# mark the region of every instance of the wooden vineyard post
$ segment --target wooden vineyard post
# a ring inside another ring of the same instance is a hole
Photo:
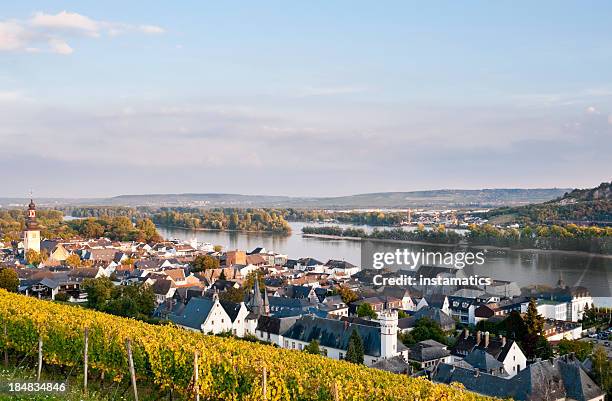
[[[135,371],[133,359],[130,340],[126,340],[126,344],[128,355],[129,368],[130,372],[131,380],[133,388],[135,401],[138,401],[138,396]]]
[[[334,382],[332,384],[332,389],[333,397],[334,401],[339,401],[339,398],[338,385],[335,379]]]
[[[263,394],[263,400],[266,401],[267,401],[267,369],[264,365],[263,372],[263,382],[262,386]]]
[[[43,358],[42,357],[42,351],[43,343],[42,336],[39,336],[38,345],[38,364],[37,377],[37,381],[40,382],[41,375],[42,369]]]
[[[198,382],[199,378],[198,354],[198,351],[195,351],[194,358],[194,383],[195,397],[196,401],[199,401],[200,399]]]
[[[87,396],[88,378],[88,328],[86,327],[84,331],[84,390],[85,396]]]
[[[4,324],[4,341],[5,345],[4,350],[4,366],[7,367],[8,367],[8,342],[7,327],[7,323],[5,319]]]

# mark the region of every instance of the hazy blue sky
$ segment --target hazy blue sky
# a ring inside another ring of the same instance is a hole
[[[209,192],[303,195],[333,195],[368,192],[448,188],[518,187],[589,187],[612,178],[612,2],[545,1],[507,2],[389,2],[325,1],[292,2],[109,1],[5,1],[0,10],[0,168],[3,173],[1,196],[23,196],[31,188],[40,196],[103,196],[130,193]]]

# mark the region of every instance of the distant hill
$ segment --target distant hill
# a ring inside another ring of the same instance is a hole
[[[144,206],[157,207],[161,206],[174,207],[178,206],[189,207],[270,207],[285,208],[289,207],[314,209],[318,208],[339,209],[375,208],[399,209],[428,207],[435,208],[488,208],[506,206],[517,206],[543,202],[559,197],[572,189],[566,188],[547,188],[543,189],[485,189],[475,190],[451,189],[420,191],[371,193],[334,197],[299,197],[264,195],[219,194],[209,193],[159,194],[123,195],[109,198],[89,199],[55,199],[51,198],[37,199],[37,204],[43,207],[50,207],[63,205],[114,206]],[[27,204],[28,200],[24,198],[0,198],[0,205],[12,207]]]
[[[538,204],[529,205],[518,207],[507,207],[495,209],[487,213],[486,217],[490,219],[491,223],[496,224],[515,222],[520,223],[579,223],[612,224],[612,182],[604,182],[597,187],[588,189],[576,189],[552,200]]]
[[[513,206],[523,205],[535,202],[544,202],[555,198],[568,191],[568,189],[551,188],[547,189],[485,189],[477,190],[449,189],[420,191],[371,193],[337,197],[319,198],[314,198],[308,202],[295,202],[307,207],[316,208],[411,208],[425,207],[448,208],[486,207]]]

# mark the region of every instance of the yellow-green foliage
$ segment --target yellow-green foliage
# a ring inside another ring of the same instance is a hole
[[[199,379],[197,386],[204,399],[242,400],[262,400],[262,371],[265,366],[268,373],[267,388],[267,400],[333,400],[333,382],[337,385],[340,400],[450,400],[473,401],[488,399],[455,386],[437,385],[422,379],[414,379],[323,357],[234,339],[208,336],[169,326],[157,326],[81,308],[44,301],[0,290],[0,338],[5,323],[8,334],[1,342],[2,346],[22,353],[36,351],[39,334],[43,337],[44,344],[43,351],[45,363],[69,366],[81,366],[83,358],[83,334],[85,326],[89,328],[89,359],[90,367],[118,380],[127,375],[128,369],[125,341],[131,339],[137,376],[142,380],[152,381],[163,389],[173,388],[176,392],[185,393],[193,390],[190,386],[193,375],[193,355],[199,351]]]

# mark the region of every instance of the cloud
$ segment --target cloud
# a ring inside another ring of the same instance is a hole
[[[95,37],[99,36],[100,23],[86,16],[65,11],[62,11],[54,15],[41,12],[36,13],[29,21],[31,26],[45,28],[53,30],[72,30],[84,32]]]
[[[154,25],[140,25],[139,28],[140,31],[147,34],[161,34],[165,32],[166,31],[162,28],[158,26]]]
[[[50,50],[54,53],[66,55],[73,53],[73,49],[64,41],[60,39],[54,38],[53,38],[49,40],[49,44]]]
[[[16,50],[22,48],[27,44],[28,40],[28,36],[26,31],[19,22],[11,20],[7,21],[0,22],[0,51],[7,51]]]
[[[590,106],[586,108],[586,113],[589,114],[600,114],[599,110],[597,110],[594,106]]]
[[[94,19],[84,15],[63,10],[54,15],[38,11],[29,19],[13,19],[0,21],[0,51],[20,51],[34,53],[46,52],[66,55],[73,54],[74,50],[67,41],[76,36],[98,38],[105,36],[115,36],[131,32],[146,34],[161,34],[166,31],[161,27],[149,24],[137,25],[99,20]]]

